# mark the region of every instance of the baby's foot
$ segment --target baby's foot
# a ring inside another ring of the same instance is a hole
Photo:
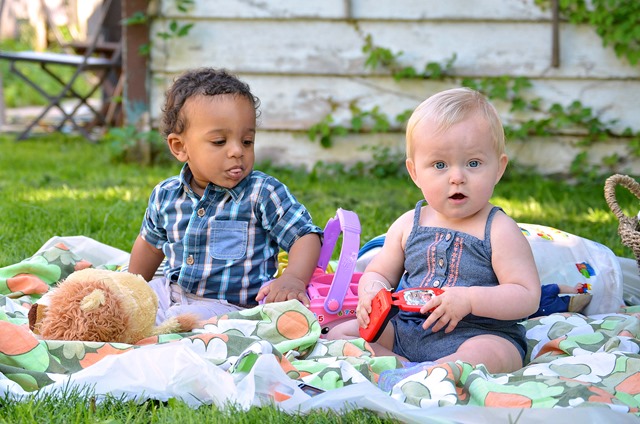
[[[436,362],[427,361],[427,362],[418,363],[414,362],[403,362],[404,368],[383,371],[380,375],[378,382],[379,388],[389,393],[395,385],[402,380],[412,375],[436,365]]]
[[[590,303],[592,296],[593,295],[586,293],[582,294],[579,294],[572,296],[569,302],[568,309],[569,312],[582,312],[586,306]]]

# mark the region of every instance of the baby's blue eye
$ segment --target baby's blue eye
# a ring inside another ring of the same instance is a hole
[[[435,168],[440,170],[445,168],[446,166],[447,165],[443,162],[436,162],[434,165]]]
[[[481,163],[477,160],[473,160],[469,162],[469,167],[474,168],[479,166],[480,164]]]

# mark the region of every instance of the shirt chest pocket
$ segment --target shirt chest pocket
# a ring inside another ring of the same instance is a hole
[[[245,257],[247,248],[248,228],[248,222],[244,221],[210,221],[211,236],[210,241],[210,248],[211,256],[216,259],[231,260],[236,260]]]

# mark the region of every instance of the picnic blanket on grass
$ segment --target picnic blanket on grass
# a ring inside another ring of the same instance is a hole
[[[90,388],[95,395],[137,400],[177,398],[195,407],[203,403],[214,403],[222,407],[232,402],[245,408],[273,402],[284,410],[302,412],[320,407],[340,410],[350,407],[362,407],[393,415],[404,421],[425,422],[426,417],[437,422],[473,422],[478,419],[519,418],[550,416],[556,419],[570,410],[572,419],[584,415],[582,422],[637,421],[640,413],[640,309],[628,308],[618,313],[589,316],[565,313],[525,321],[528,343],[527,366],[510,374],[490,374],[485,368],[458,361],[429,367],[400,380],[388,391],[379,390],[377,383],[381,372],[403,368],[394,357],[374,357],[363,339],[332,341],[321,339],[321,329],[312,312],[296,301],[265,305],[213,318],[193,332],[150,337],[133,344],[40,340],[28,329],[28,308],[56,282],[77,269],[93,265],[60,242],[28,259],[0,270],[0,392],[18,399],[75,388]],[[312,398],[297,386],[300,381],[327,391]]]

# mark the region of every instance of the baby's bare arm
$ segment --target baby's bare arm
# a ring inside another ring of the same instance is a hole
[[[128,271],[131,273],[140,275],[147,281],[151,280],[165,256],[162,250],[156,248],[143,239],[141,236],[138,236],[132,248]]]
[[[564,294],[574,294],[578,293],[581,288],[582,288],[583,284],[579,283],[574,286],[564,285],[558,285],[559,289],[559,293]]]
[[[368,265],[359,282],[358,287],[358,297],[357,316],[360,326],[366,328],[369,323],[369,315],[371,312],[371,301],[380,290],[396,288],[404,270],[404,240],[406,228],[406,222],[413,218],[408,218],[407,213],[394,222],[386,233],[384,245]]]
[[[528,242],[515,222],[503,213],[497,213],[491,230],[492,260],[493,267],[499,282],[499,286],[488,288],[475,287],[470,289],[474,295],[472,302],[472,311],[475,315],[507,320],[524,318],[534,313],[539,308],[541,284],[532,252]]]

